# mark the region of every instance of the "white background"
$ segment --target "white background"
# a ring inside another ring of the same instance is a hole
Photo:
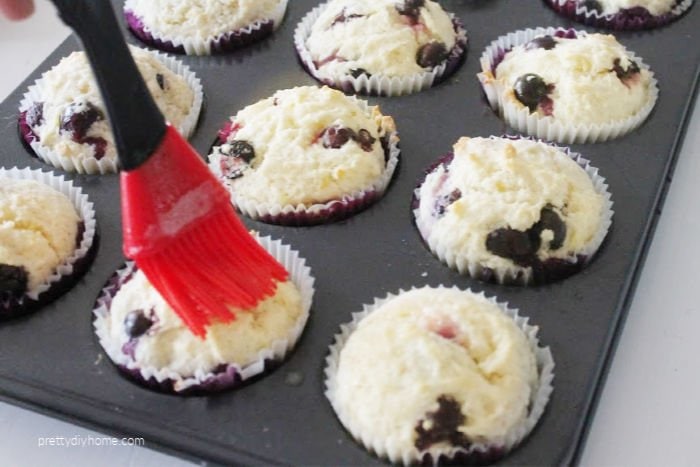
[[[653,241],[590,434],[582,461],[583,466],[619,466],[699,465],[700,422],[700,305],[695,294],[699,281],[696,277],[700,255],[700,104],[694,113],[659,225]],[[182,461],[144,448],[120,447],[66,448],[37,446],[39,436],[99,436],[103,435],[2,403],[0,403],[0,462],[4,465],[45,465],[60,466],[91,465],[124,466],[189,465]],[[28,21],[14,24],[0,17],[0,102],[69,34],[58,20],[48,2],[40,1],[37,13]]]

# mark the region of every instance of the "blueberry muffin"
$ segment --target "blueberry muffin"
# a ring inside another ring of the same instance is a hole
[[[193,55],[206,55],[227,52],[260,40],[270,35],[281,24],[288,0],[126,0],[124,10],[128,26],[134,35],[149,45],[169,52]]]
[[[105,108],[86,55],[82,51],[72,53],[43,75],[24,97],[20,107],[20,131],[24,140],[38,156],[46,162],[64,170],[82,173],[109,173],[117,170],[117,152]],[[185,136],[189,136],[194,130],[201,106],[202,98],[201,85],[193,73],[179,62],[159,54],[132,47],[131,51],[145,81],[159,108],[167,120]]]
[[[139,383],[156,390],[181,394],[208,393],[234,387],[244,380],[260,374],[282,360],[301,335],[308,316],[313,292],[313,280],[304,261],[288,247],[265,238],[260,241],[290,273],[289,280],[278,282],[273,294],[263,299],[252,309],[231,309],[235,319],[225,322],[215,322],[208,326],[204,338],[194,335],[151,284],[146,276],[132,262],[116,273],[110,280],[100,296],[95,311],[95,329],[102,347],[110,358],[124,374]]]
[[[428,246],[439,259],[463,273],[479,279],[511,284],[543,283],[564,278],[581,269],[598,249],[609,227],[612,214],[611,205],[604,180],[583,159],[560,148],[529,139],[489,138],[464,138],[455,144],[451,155],[438,162],[429,172],[415,193],[414,212],[417,227]]]
[[[328,358],[326,394],[342,424],[359,443],[394,463],[431,465],[441,461],[459,464],[477,461],[492,461],[504,455],[528,434],[542,413],[551,392],[553,362],[548,349],[539,348],[536,333],[517,312],[481,295],[457,289],[423,287],[389,297],[367,308],[337,336]]]
[[[87,198],[69,183],[38,171],[0,169],[0,318],[14,316],[45,304],[62,293],[83,274],[93,256],[94,212]]]
[[[619,30],[629,30],[650,29],[664,25],[678,18],[692,6],[694,0],[545,0],[549,5],[556,11],[567,17],[589,25]]]
[[[234,205],[248,217],[274,223],[299,225],[332,221],[346,217],[371,204],[383,194],[391,179],[398,160],[398,138],[392,118],[381,114],[379,108],[327,87],[320,88],[309,86],[278,91],[274,95],[245,108],[232,117],[222,130],[209,158],[210,166],[230,191]]]
[[[442,80],[455,70],[464,55],[466,47],[466,33],[459,20],[444,11],[437,2],[429,0],[332,0],[313,11],[300,23],[295,34],[295,41],[302,63],[314,77],[326,84],[346,91],[388,95],[396,95],[419,91]]]
[[[494,42],[482,56],[482,71],[479,76],[490,103],[511,126],[534,136],[564,142],[595,142],[618,137],[641,125],[653,108],[658,92],[653,74],[641,60],[629,52],[611,35],[590,34],[574,31],[548,29],[523,31],[509,35]]]

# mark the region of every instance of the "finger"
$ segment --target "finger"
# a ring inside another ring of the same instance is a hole
[[[21,20],[31,15],[34,11],[34,5],[33,0],[0,0],[0,12],[11,20]]]

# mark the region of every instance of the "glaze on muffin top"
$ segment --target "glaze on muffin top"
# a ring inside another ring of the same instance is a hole
[[[415,212],[421,233],[429,244],[438,244],[456,258],[463,257],[482,266],[495,269],[516,268],[526,269],[552,258],[571,258],[583,251],[596,239],[600,231],[604,200],[603,195],[597,192],[588,174],[579,165],[560,149],[543,143],[525,139],[515,140],[500,138],[460,138],[454,146],[453,159],[440,164],[430,173],[417,191],[419,206]]]
[[[343,197],[368,188],[382,175],[386,167],[385,139],[390,131],[396,130],[391,117],[383,116],[377,107],[366,106],[364,102],[327,87],[319,88],[310,86],[283,90],[242,110],[232,118],[223,133],[223,144],[215,147],[209,161],[216,165],[226,185],[234,194],[256,203],[278,206],[323,203]]]
[[[426,287],[402,293],[386,301],[360,321],[340,351],[333,389],[329,397],[340,419],[353,435],[369,446],[381,445],[391,458],[421,459],[420,453],[428,450],[449,455],[456,448],[468,449],[472,444],[501,445],[527,419],[529,406],[537,391],[538,373],[533,350],[524,333],[496,304],[482,296],[454,289],[434,289]]]
[[[124,8],[132,12],[141,20],[148,31],[160,37],[173,38],[183,38],[193,37],[203,40],[213,39],[226,33],[230,33],[251,25],[257,21],[263,21],[269,19],[272,12],[281,4],[282,0],[219,0],[215,1],[205,0],[128,0]]]
[[[36,181],[1,178],[0,183],[0,295],[8,293],[16,298],[33,291],[55,273],[57,267],[72,255],[76,248],[80,218],[74,206],[66,196],[52,188]]]
[[[76,160],[84,160],[89,158],[117,160],[116,148],[104,104],[85,53],[81,51],[72,53],[43,75],[40,87],[41,101],[35,102],[26,110],[25,121],[40,144],[63,157]],[[178,127],[191,112],[194,101],[194,92],[184,78],[171,71],[150,52],[131,46],[131,52],[152,96],[165,117],[174,127]]]
[[[351,75],[356,77],[362,74],[370,75],[405,76],[423,72],[439,65],[446,60],[457,39],[457,35],[451,19],[438,3],[429,0],[331,0],[314,24],[306,43],[321,78]]]
[[[526,44],[515,47],[507,52],[493,72],[485,72],[487,82],[497,82],[506,94],[504,100],[542,116],[550,116],[560,123],[570,125],[592,125],[613,123],[634,116],[647,105],[651,97],[651,72],[639,64],[612,35],[594,34],[582,34],[575,38],[546,36],[537,38]]]

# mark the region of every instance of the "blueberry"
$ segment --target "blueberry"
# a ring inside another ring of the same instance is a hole
[[[126,334],[131,338],[138,338],[147,332],[153,324],[153,321],[147,317],[142,309],[137,309],[128,313],[124,321],[124,326]]]
[[[88,101],[84,103],[75,103],[68,106],[64,111],[61,120],[61,130],[72,133],[73,140],[77,142],[82,142],[91,126],[96,122],[104,119],[104,115],[101,110]]]
[[[156,79],[157,83],[161,90],[165,90],[165,78],[163,74],[159,73],[156,74]]]
[[[529,233],[518,230],[509,228],[501,228],[489,233],[486,240],[486,246],[487,250],[496,255],[501,257],[510,259],[520,265],[527,265],[532,262],[536,253],[540,246],[540,238]]]
[[[448,55],[447,49],[444,43],[440,42],[431,42],[420,47],[417,53],[416,60],[418,65],[424,68],[434,68],[447,59]]]
[[[550,50],[554,48],[557,44],[556,40],[550,35],[545,35],[543,36],[539,36],[533,39],[525,45],[525,50],[541,49]]]
[[[532,112],[537,108],[538,104],[546,98],[550,89],[543,79],[543,78],[538,75],[532,73],[528,73],[519,77],[515,82],[514,87],[515,97]]]
[[[368,79],[372,75],[364,69],[362,68],[354,68],[349,71],[349,74],[354,78],[358,78],[362,75],[366,75]]]
[[[345,23],[353,19],[359,18],[364,16],[366,15],[356,14],[346,14],[346,9],[343,9],[341,13],[335,17],[330,27],[332,27],[339,23]]]
[[[255,152],[253,147],[248,141],[242,140],[235,140],[227,145],[227,149],[224,155],[241,159],[246,163],[250,163],[255,157]]]
[[[415,20],[419,17],[420,13],[420,8],[424,7],[425,1],[423,0],[404,0],[404,3],[399,4],[395,7],[399,14],[408,16]]]
[[[324,130],[321,137],[323,146],[326,148],[338,149],[345,145],[347,142],[356,137],[355,132],[351,129],[334,125],[333,127],[329,127]]]
[[[567,228],[566,224],[552,208],[550,205],[542,209],[540,213],[540,219],[530,230],[532,236],[539,238],[542,231],[549,230],[553,232],[553,238],[548,246],[552,250],[556,250],[562,247],[566,238]]]
[[[365,129],[360,129],[355,138],[357,142],[365,152],[371,152],[373,148],[374,143],[376,142],[376,138],[372,137],[369,131]]]
[[[592,11],[602,12],[603,8],[599,1],[595,0],[584,0],[579,2],[579,4],[587,9],[587,10]]]
[[[81,144],[88,144],[93,146],[94,150],[94,157],[98,160],[105,156],[107,146],[107,142],[104,138],[98,137],[86,137],[81,140]]]
[[[25,117],[26,124],[31,128],[41,125],[43,121],[43,102],[38,102],[33,104],[26,112]]]
[[[239,158],[231,157],[223,157],[220,162],[220,166],[221,172],[226,178],[233,180],[241,177],[244,175],[244,171],[247,166],[248,165]]]
[[[613,63],[613,67],[611,71],[616,73],[617,77],[623,82],[630,79],[640,72],[640,68],[636,62],[630,59],[627,69],[623,69],[621,65],[621,58],[616,58]]]
[[[426,413],[425,418],[419,420],[414,429],[416,436],[414,444],[419,451],[423,451],[429,448],[434,444],[446,442],[453,446],[459,446],[465,448],[469,448],[470,442],[466,435],[458,429],[466,423],[466,416],[462,413],[460,404],[451,396],[447,395],[442,395],[437,398],[438,408],[436,411]]]
[[[19,298],[26,293],[28,284],[28,272],[24,267],[5,264],[0,264],[0,296],[8,296],[16,298]]]
[[[458,200],[462,197],[462,193],[459,189],[455,189],[447,195],[443,195],[437,198],[435,201],[434,209],[435,217],[443,216],[449,206]]]
[[[388,133],[382,136],[381,135],[380,141],[384,155],[384,159],[385,163],[388,163],[390,156],[390,144],[391,146],[390,137]]]

